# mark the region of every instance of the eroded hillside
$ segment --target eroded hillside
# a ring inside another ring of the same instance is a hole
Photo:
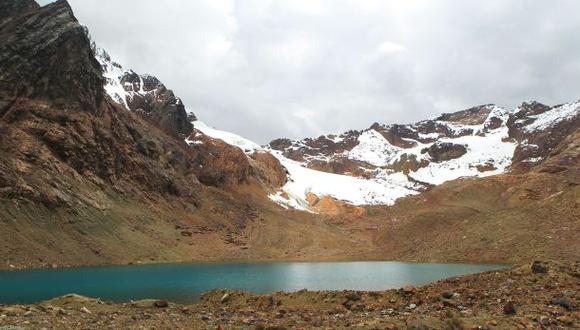
[[[370,129],[295,141],[280,139],[262,147],[232,133],[217,130],[198,120],[174,92],[153,76],[125,69],[92,43],[85,28],[79,24],[66,0],[40,7],[33,1],[0,0],[0,187],[0,268],[7,268],[202,260],[279,259],[395,259],[433,261],[520,261],[541,256],[566,259],[578,258],[580,229],[579,164],[579,102],[550,107],[533,101],[510,111],[489,104],[409,125],[372,125]]]

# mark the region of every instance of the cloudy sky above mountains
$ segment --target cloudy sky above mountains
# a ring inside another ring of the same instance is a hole
[[[493,103],[512,108],[525,100],[537,100],[551,104],[580,100],[580,4],[575,0],[534,1],[519,0],[441,1],[421,0],[330,0],[326,1],[306,0],[271,1],[265,0],[180,0],[69,0],[80,22],[89,27],[94,40],[123,65],[136,71],[155,75],[176,92],[199,118],[215,127],[235,132],[263,144],[276,137],[298,138],[367,127],[376,121],[384,123],[406,123],[484,103]]]

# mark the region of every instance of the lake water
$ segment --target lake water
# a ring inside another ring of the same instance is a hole
[[[266,293],[278,291],[295,291],[305,288],[309,290],[341,290],[345,289],[366,290],[379,290],[426,283],[449,277],[504,268],[506,265],[449,264],[386,262],[268,262],[270,263],[188,264],[169,264],[101,267],[13,271],[0,271],[0,303],[32,303],[71,293],[79,294],[118,302],[148,298],[166,299],[174,302],[189,303],[196,301],[203,292],[213,289],[241,289],[259,293]]]

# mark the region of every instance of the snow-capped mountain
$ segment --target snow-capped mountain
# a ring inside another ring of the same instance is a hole
[[[186,121],[182,116],[168,116],[173,121],[164,123],[167,127],[182,134],[189,145],[201,144],[204,135],[238,147],[249,157],[257,153],[272,153],[286,169],[288,177],[285,186],[269,195],[272,200],[285,207],[314,211],[320,198],[325,197],[355,205],[392,204],[399,198],[419,193],[431,186],[463,177],[483,177],[511,171],[523,171],[537,164],[564,138],[579,125],[580,102],[551,107],[535,102],[527,102],[512,111],[490,104],[442,115],[433,119],[405,125],[375,123],[368,129],[299,140],[277,139],[265,146],[261,146],[236,134],[216,129],[198,120],[191,113]],[[103,68],[106,83],[105,91],[118,103],[133,111],[141,112],[156,119],[156,112],[184,113],[184,103],[154,77],[149,75],[140,75],[112,61],[105,51],[96,48],[96,55]],[[195,127],[191,134],[187,134],[189,122]]]
[[[185,108],[181,99],[175,96],[172,90],[166,88],[160,80],[153,76],[146,74],[139,74],[132,70],[123,68],[121,65],[111,60],[109,54],[103,49],[96,47],[93,43],[92,47],[97,61],[101,64],[105,81],[104,87],[107,94],[115,101],[129,110],[141,113],[147,119],[155,123],[166,131],[176,135],[186,136],[190,134],[192,130],[191,120],[196,118],[192,115],[187,115]]]
[[[369,204],[376,202],[388,204],[402,195],[414,194],[429,186],[464,177],[483,177],[511,171],[522,171],[540,163],[559,142],[580,125],[580,102],[549,107],[536,102],[528,102],[511,111],[494,105],[484,105],[453,113],[442,115],[434,119],[406,125],[383,125],[375,123],[368,129],[299,140],[277,139],[268,145],[281,158],[287,158],[305,168],[360,178],[383,185],[382,198],[365,199],[345,198],[338,193],[329,193],[333,197],[354,203]],[[317,186],[317,180],[312,180],[312,186]],[[283,188],[296,192],[287,186]],[[387,196],[392,196],[392,201]]]

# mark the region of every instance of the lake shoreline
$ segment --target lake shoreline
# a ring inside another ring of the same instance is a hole
[[[13,271],[32,270],[55,269],[88,268],[86,267],[115,267],[130,266],[153,265],[184,264],[189,264],[193,263],[202,264],[213,264],[236,263],[242,264],[253,263],[301,262],[307,263],[322,262],[394,262],[417,263],[461,264],[474,264],[489,265],[496,264],[511,265],[517,263],[513,260],[477,260],[469,258],[467,259],[408,259],[404,258],[390,259],[375,257],[345,256],[331,256],[329,257],[299,258],[259,258],[255,259],[235,258],[200,259],[182,260],[137,261],[133,262],[90,263],[84,264],[66,264],[62,265],[58,264],[45,264],[40,266],[34,265],[30,266],[24,265],[0,264],[0,271]]]
[[[354,290],[369,291],[386,290],[411,285],[423,285],[447,278],[489,271],[505,269],[506,265],[418,263],[362,261],[352,262],[283,262],[261,263],[196,263],[74,268],[59,269],[26,270],[15,272],[0,272],[0,303],[9,304],[25,304],[34,303],[72,293],[99,298],[118,303],[147,298],[163,299],[177,303],[189,303],[197,301],[203,293],[215,289],[237,289],[263,294],[279,291],[290,292],[302,290]]]
[[[447,327],[455,329],[480,327],[484,329],[529,327],[534,328],[550,327],[561,328],[573,328],[579,325],[578,309],[580,286],[580,262],[547,262],[520,264],[507,269],[449,278],[425,285],[374,292],[364,291],[318,291],[278,292],[271,294],[255,294],[241,291],[215,290],[204,294],[198,304],[182,305],[160,300],[143,300],[126,303],[113,303],[75,295],[70,295],[31,305],[0,305],[0,325],[31,328],[51,328],[70,329],[84,327],[108,329],[146,327],[183,329],[193,328],[204,329],[288,329],[296,327],[319,328],[358,328],[403,329],[413,327],[421,329],[438,329]]]

